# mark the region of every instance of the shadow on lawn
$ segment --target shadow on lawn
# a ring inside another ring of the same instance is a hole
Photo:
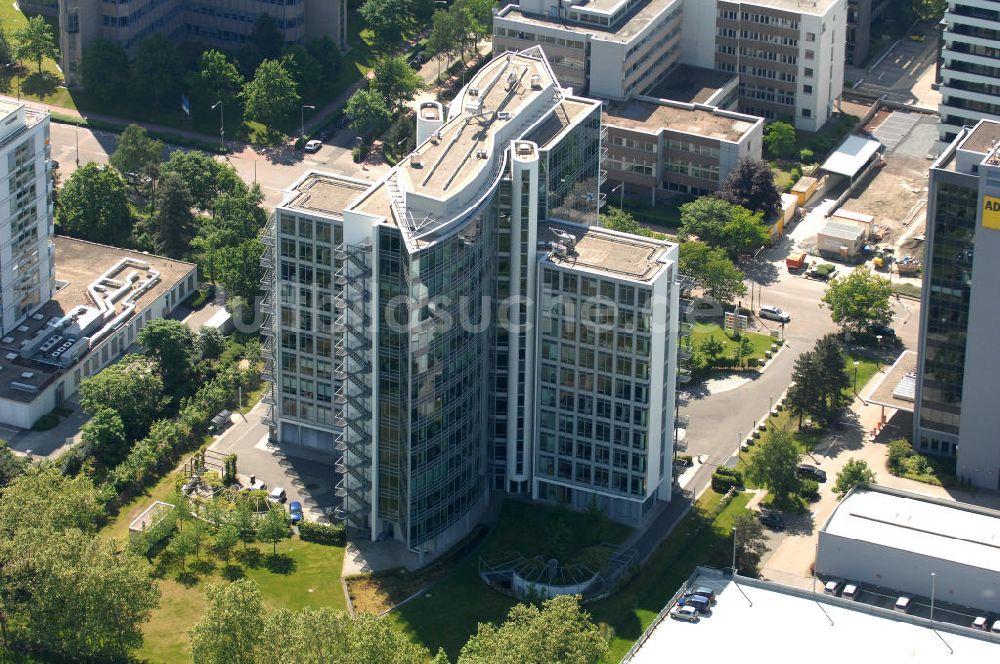
[[[50,72],[40,72],[42,73],[34,72],[21,81],[21,90],[23,94],[43,98],[54,93],[56,88],[63,82],[58,76]]]
[[[266,557],[266,569],[272,573],[286,575],[293,573],[296,568],[296,561],[286,554],[271,554]]]
[[[242,579],[246,577],[245,570],[240,565],[228,564],[223,567],[221,573],[222,577],[228,581],[234,581]]]
[[[259,568],[264,564],[264,559],[260,551],[255,548],[241,550],[236,552],[234,557],[245,566],[255,570]]]

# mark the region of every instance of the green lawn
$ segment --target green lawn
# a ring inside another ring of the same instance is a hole
[[[244,575],[256,582],[268,608],[295,608],[328,606],[341,610],[346,609],[340,578],[344,548],[308,543],[294,538],[278,544],[279,564],[270,563],[271,545],[253,545],[245,552],[240,544],[232,560],[233,565],[225,570],[229,580]],[[190,661],[190,647],[186,631],[201,617],[205,608],[203,589],[208,582],[224,582],[222,563],[203,553],[204,567],[196,583],[178,581],[176,563],[169,566],[158,584],[162,595],[159,606],[153,613],[144,630],[144,643],[137,655],[141,658],[162,664],[186,663]],[[198,567],[195,561],[188,560],[189,569]]]
[[[444,579],[433,586],[427,593],[389,614],[389,618],[414,640],[427,646],[432,653],[442,646],[454,660],[461,647],[476,630],[478,622],[501,622],[516,600],[491,589],[478,577],[480,557],[517,550],[526,556],[558,557],[556,552],[563,551],[569,556],[587,547],[605,542],[618,543],[626,538],[631,529],[604,519],[562,508],[506,501],[494,532]],[[564,527],[554,528],[553,524],[561,519]]]
[[[69,108],[75,108],[74,101],[66,88],[62,87],[63,77],[55,60],[46,57],[42,64],[42,74],[38,73],[36,62],[25,62],[17,75],[10,77],[4,76],[0,77],[0,93],[17,96],[19,87],[21,97]],[[0,24],[10,40],[13,44],[13,32],[27,23],[27,19],[12,1],[0,3]],[[58,43],[58,30],[52,32]]]
[[[740,493],[720,511],[722,496],[709,489],[696,504],[695,508],[682,520],[633,579],[611,597],[587,607],[596,621],[612,635],[611,649],[605,660],[608,664],[619,662],[672,596],[698,565],[725,567],[729,565],[731,546],[730,534],[733,518],[744,509],[752,494]]]
[[[638,205],[626,199],[624,209],[631,214],[638,222],[655,230],[670,235],[676,235],[680,222],[680,211],[677,205],[672,203],[660,203],[654,206],[648,206]],[[609,204],[618,203],[612,193],[607,200]]]
[[[701,355],[700,349],[701,345],[707,338],[712,337],[717,339],[723,343],[724,349],[719,358],[734,358],[739,342],[723,330],[718,324],[710,323],[696,323],[693,327],[691,337],[692,346],[695,353]],[[745,331],[744,336],[750,339],[753,346],[753,354],[746,360],[763,359],[766,351],[770,350],[771,346],[775,341],[768,335]]]

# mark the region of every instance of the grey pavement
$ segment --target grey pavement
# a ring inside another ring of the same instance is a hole
[[[856,81],[853,90],[878,96],[885,95],[887,100],[905,104],[919,104],[928,105],[926,101],[921,99],[923,95],[915,89],[917,82],[928,69],[934,69],[938,51],[939,31],[931,24],[918,24],[910,34],[923,35],[924,41],[915,41],[905,36],[893,45],[886,55],[877,61],[866,71],[854,69],[847,72],[847,77]]]
[[[73,410],[70,415],[62,419],[56,427],[47,431],[23,430],[5,426],[0,428],[0,436],[6,439],[10,448],[16,453],[24,454],[31,453],[33,457],[54,457],[59,455],[79,440],[80,429],[89,419],[73,400],[62,403],[62,407]]]

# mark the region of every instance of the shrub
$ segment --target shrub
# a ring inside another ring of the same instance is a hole
[[[355,163],[359,163],[364,159],[365,150],[360,146],[354,146],[352,149],[352,158]]]
[[[53,413],[48,413],[37,419],[31,428],[34,431],[48,431],[56,427],[60,423],[60,418]]]
[[[302,521],[298,525],[300,538],[305,541],[334,546],[343,546],[346,540],[345,531],[345,526],[342,524],[324,524]]]
[[[805,479],[806,480],[801,480],[798,493],[805,499],[811,502],[813,502],[819,499],[819,486],[817,481]]]
[[[888,446],[888,465],[891,472],[895,474],[901,473],[905,471],[905,463],[907,458],[912,455],[913,451],[909,442],[904,439],[897,439],[890,442]]]
[[[734,488],[742,488],[743,484],[742,474],[735,470],[721,467],[713,473],[711,480],[711,485],[713,490],[719,493],[725,493]]]
[[[803,164],[807,164],[814,163],[815,159],[814,153],[811,149],[807,148],[802,148],[800,152],[800,160]]]

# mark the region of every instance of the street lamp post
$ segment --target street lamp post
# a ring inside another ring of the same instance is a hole
[[[737,572],[736,562],[737,548],[737,541],[736,536],[737,532],[735,527],[731,528],[733,542],[732,557],[732,573],[734,577]]]
[[[881,344],[883,336],[880,334],[876,335],[877,345],[876,360],[877,370],[879,371],[881,370],[880,366],[880,362]]]
[[[80,164],[79,141],[79,127],[78,124],[75,128],[75,137],[76,159],[76,165],[78,168]]]
[[[620,200],[620,204],[619,209],[623,210],[623,206],[624,192],[625,191],[624,186],[625,182],[621,181],[618,186],[614,187],[610,192],[613,193],[621,188]]]
[[[317,106],[313,105],[302,105],[300,109],[300,136],[304,138],[304,110],[306,109],[315,110]]]
[[[935,590],[936,592],[936,575],[935,571],[930,573],[932,584],[930,600],[930,620],[934,620]]]
[[[858,361],[853,361],[854,373],[854,394],[857,395],[857,379],[859,366],[860,362]]]
[[[220,146],[223,150],[225,149],[224,138],[225,133],[224,130],[224,107],[223,102],[224,101],[220,100],[210,108],[213,110],[218,107],[220,111]]]

